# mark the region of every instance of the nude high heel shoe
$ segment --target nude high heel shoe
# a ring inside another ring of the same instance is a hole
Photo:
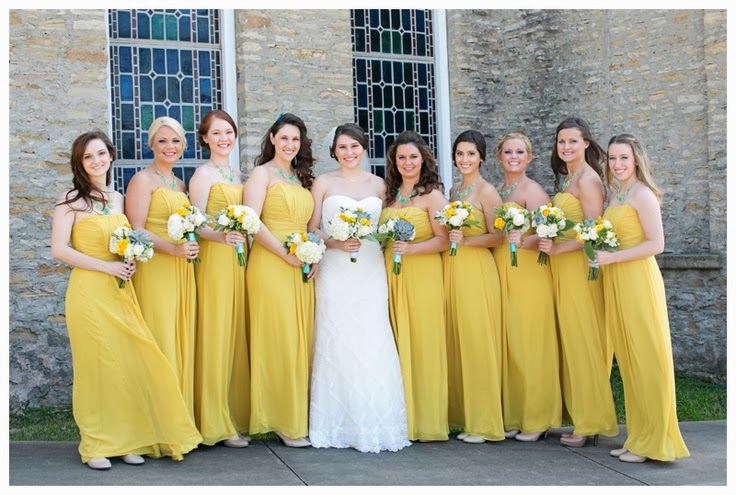
[[[109,459],[103,457],[99,458],[92,459],[86,462],[87,466],[95,470],[107,470],[111,468],[111,463]]]
[[[312,445],[305,437],[299,438],[291,438],[279,432],[274,432],[277,437],[285,446],[295,448],[299,448],[308,447]]]
[[[587,441],[589,437],[587,436],[581,436],[571,435],[569,436],[560,438],[560,444],[570,447],[576,448],[580,448],[584,446]],[[598,441],[598,436],[597,434],[593,436],[594,445],[597,445]]]
[[[623,447],[618,449],[614,449],[609,452],[609,455],[615,457],[619,457],[624,454],[628,453],[628,450]]]
[[[134,454],[129,454],[121,457],[121,459],[124,463],[132,465],[141,465],[145,462],[144,458],[138,455]]]
[[[546,440],[548,434],[548,430],[545,431],[541,432],[521,433],[517,434],[514,438],[519,441],[526,442],[536,442],[543,434]]]

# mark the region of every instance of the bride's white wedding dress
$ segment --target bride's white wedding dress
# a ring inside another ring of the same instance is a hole
[[[349,253],[336,249],[328,249],[319,264],[319,271],[315,280],[315,323],[310,398],[309,437],[313,447],[354,448],[362,452],[397,451],[412,444],[408,439],[405,403],[400,365],[388,314],[388,291],[383,256],[378,242],[363,240],[356,263],[351,262]],[[340,211],[340,207],[361,207],[366,210],[376,226],[383,206],[379,197],[369,197],[357,201],[344,195],[332,195],[323,202],[321,230],[327,233],[327,221]]]

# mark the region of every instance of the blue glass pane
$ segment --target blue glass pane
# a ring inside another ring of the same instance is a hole
[[[212,110],[212,106],[202,105],[200,108],[201,115],[205,115],[211,111]]]
[[[385,141],[385,145],[386,149],[392,145],[395,139],[395,137],[394,135],[390,135],[386,137]]]
[[[355,32],[354,37],[355,42],[354,51],[361,52],[366,52],[365,39],[365,30],[360,28],[356,28]]]
[[[132,73],[132,52],[131,47],[127,46],[119,46],[119,61],[120,65],[119,68],[120,72],[125,73]]]
[[[353,18],[355,25],[361,27],[365,25],[365,15],[364,10],[358,9],[357,8],[354,12]]]
[[[407,31],[411,30],[411,10],[405,9],[401,11],[402,15],[402,27]]]
[[[170,76],[166,78],[167,80],[167,94],[168,98],[172,103],[176,103],[180,102],[180,95],[179,82],[177,78],[173,76]]]
[[[185,130],[186,131],[190,131],[194,130],[195,126],[194,121],[194,107],[189,105],[184,105],[182,111],[182,120],[180,121]]]
[[[424,86],[428,85],[427,84],[427,66],[424,64],[418,64],[418,81],[419,85]]]
[[[416,26],[415,30],[418,32],[423,33],[425,30],[425,14],[423,10],[417,10],[416,13]]]
[[[193,74],[192,69],[193,71],[192,64],[192,52],[189,50],[180,50],[180,56],[181,72],[185,75],[191,76]]]
[[[396,131],[395,131],[397,134],[404,130],[405,130],[404,117],[404,112],[397,112],[394,116],[394,122]]]
[[[195,133],[191,132],[185,133],[187,144],[187,148],[184,152],[183,158],[195,158]]]
[[[179,106],[173,106],[169,108],[169,114],[168,112],[169,117],[170,117],[180,122],[181,122],[181,111]]]
[[[154,96],[153,100],[156,102],[163,102],[166,98],[166,78],[163,76],[158,76],[153,79]]]
[[[379,108],[383,107],[382,91],[381,90],[380,86],[376,84],[372,84],[373,105],[374,107]]]
[[[153,14],[151,18],[152,32],[152,39],[164,40],[164,19],[162,14]]]
[[[390,9],[391,19],[391,29],[393,29],[398,30],[401,26],[401,11],[397,9],[392,9],[391,11]]]
[[[357,120],[359,125],[364,129],[370,129],[369,123],[368,120],[368,111],[366,110],[359,110],[358,112],[358,116]]]
[[[147,160],[153,159],[153,155],[152,151],[148,148],[147,144],[143,147],[142,154],[142,159]]]
[[[118,29],[118,38],[131,38],[131,20],[130,11],[119,10],[117,11]]]
[[[383,106],[386,108],[390,108],[393,104],[393,93],[391,87],[392,86],[385,86],[383,89]]]
[[[403,44],[403,53],[406,54],[412,54],[412,37],[410,33],[404,33],[403,36],[402,40]]]
[[[357,99],[358,107],[363,108],[368,108],[368,93],[366,85],[359,85],[357,89]]]
[[[395,131],[394,120],[394,116],[390,111],[386,111],[385,114],[385,128],[386,132],[390,133],[394,133]]]
[[[406,107],[412,107],[414,104],[414,100],[413,87],[409,86],[407,86],[404,90],[404,100]]]
[[[176,74],[179,70],[179,55],[178,50],[172,49],[166,49],[167,74]]]
[[[200,82],[200,103],[212,103],[212,92],[211,81],[208,79],[201,79]]]
[[[197,8],[196,13],[198,16],[207,16],[209,13],[210,12],[206,9],[198,9]]]
[[[123,177],[124,189],[127,190],[127,185],[132,178],[135,173],[136,173],[136,169],[134,168],[126,168],[124,169],[123,170]]]
[[[181,82],[181,98],[183,102],[194,102],[193,78],[184,78]]]
[[[394,62],[393,65],[393,83],[395,84],[399,84],[404,81],[403,72],[403,67],[401,63],[399,62]]]
[[[380,34],[377,30],[373,29],[370,32],[370,52],[381,52],[381,41]]]
[[[385,156],[384,140],[382,136],[376,135],[375,138],[375,146],[374,144],[375,156],[377,158],[384,158]]]
[[[138,24],[137,22],[138,39],[150,39],[150,26],[149,17],[144,13],[138,12],[137,16]]]
[[[181,41],[191,41],[191,20],[189,16],[182,16],[179,20],[179,37]]]
[[[154,110],[154,118],[158,118],[163,116],[167,116],[167,110],[165,106],[161,105],[155,105]]]
[[[425,35],[419,34],[417,34],[417,55],[420,56],[425,56],[426,54],[426,44]]]
[[[210,76],[211,72],[210,61],[210,53],[207,51],[198,51],[199,59],[199,70],[200,76]]]
[[[209,23],[207,17],[197,17],[197,41],[201,43],[209,43]]]
[[[357,71],[356,76],[358,81],[361,82],[367,81],[367,72],[366,61],[362,59],[356,60],[356,65]]]
[[[139,65],[141,73],[145,74],[151,71],[151,49],[147,48],[139,48]]]
[[[135,159],[135,134],[132,132],[122,132],[122,148],[123,154],[122,159]]]
[[[391,65],[392,65],[390,61],[383,61],[382,64],[382,69],[383,71],[382,76],[382,80],[386,82],[392,82],[391,71]]]
[[[153,102],[153,92],[152,81],[150,77],[142,74],[139,78],[140,86],[140,97],[141,101],[149,102]]]
[[[401,109],[405,108],[403,96],[403,90],[398,86],[394,86],[394,93],[393,98],[394,104],[397,108]]]
[[[166,33],[166,40],[178,40],[178,22],[177,18],[173,15],[167,13],[165,21],[166,29],[165,27]]]
[[[156,73],[161,74],[165,73],[165,50],[161,49],[153,49],[153,68]]]
[[[120,75],[120,83],[121,101],[133,101],[133,85],[132,76],[128,75]]]
[[[148,129],[153,121],[153,109],[152,105],[141,105],[141,124],[140,122],[141,129]]]
[[[424,112],[420,112],[420,133],[425,134],[429,134],[430,132],[428,114]]]
[[[379,13],[380,11],[376,9],[371,9],[370,12],[370,26],[372,27],[376,27],[380,25]]]
[[[429,99],[428,92],[427,88],[420,88],[418,89],[419,99],[419,108],[422,110],[428,110],[429,108]]]
[[[121,130],[135,130],[134,119],[134,105],[130,104],[121,104]]]
[[[389,28],[390,26],[390,11],[386,9],[382,9],[378,12],[380,12],[380,18],[381,26],[385,28]]]

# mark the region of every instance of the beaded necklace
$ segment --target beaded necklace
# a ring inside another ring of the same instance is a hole
[[[408,198],[403,197],[401,194],[400,188],[399,190],[398,188],[396,196],[396,200],[402,205],[406,203],[410,200],[417,195],[416,189],[415,191],[414,189]]]
[[[226,172],[224,172],[222,168],[215,164],[215,165],[219,171],[223,179],[231,183],[234,181],[235,174],[235,170],[229,167],[225,167],[228,168],[230,172],[226,176]]]
[[[507,196],[514,190],[521,180],[521,178],[520,178],[507,189],[505,191],[499,190],[498,192],[500,197],[503,198]]]
[[[105,206],[103,208],[102,202],[98,202],[97,200],[93,199],[92,200],[93,206],[95,207],[103,213],[101,214],[107,215],[109,214],[114,205],[112,198],[113,197],[110,197],[107,202]]]
[[[472,191],[474,187],[477,182],[477,179],[471,183],[466,189],[464,192],[461,192],[461,186],[457,186],[459,187],[455,193],[455,199],[459,200],[466,196]]]
[[[561,186],[560,191],[563,191],[567,189],[567,188],[577,176],[578,176],[579,172],[576,172],[568,177],[563,183]]]
[[[626,190],[623,194],[619,193],[617,193],[616,197],[619,202],[620,203],[624,203],[623,202],[627,197],[629,193],[634,186],[637,182],[638,181],[634,181]]]
[[[154,165],[154,171],[161,179],[166,185],[173,189],[177,187],[178,184],[176,178],[172,171],[173,182],[168,182],[166,178],[163,174],[159,172],[155,164]]]
[[[297,179],[296,175],[288,176],[285,174],[283,170],[279,167],[277,167],[279,173],[283,178],[292,182],[296,181]]]

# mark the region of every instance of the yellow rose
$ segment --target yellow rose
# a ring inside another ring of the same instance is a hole
[[[128,239],[123,239],[117,242],[117,254],[121,256],[123,256],[124,255],[129,243]]]
[[[191,206],[189,202],[188,201],[183,204],[183,208],[187,208],[187,210]]]
[[[550,214],[550,210],[548,209],[544,209],[542,213],[544,217],[546,217]]]
[[[501,230],[499,229],[503,229],[506,223],[502,218],[498,217],[495,219],[494,226],[495,228]]]
[[[289,248],[289,253],[293,255],[296,252],[297,246],[296,244],[291,244]]]

